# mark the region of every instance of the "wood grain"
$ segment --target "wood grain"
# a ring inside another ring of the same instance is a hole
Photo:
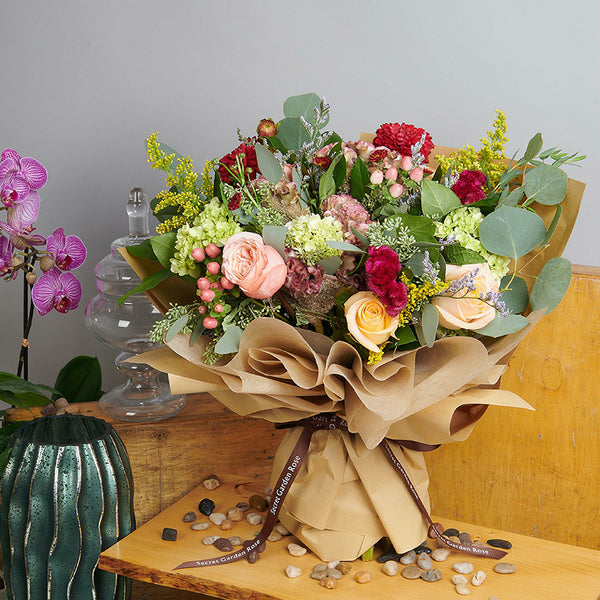
[[[204,536],[222,533],[215,525],[204,531],[193,531],[181,521],[184,513],[195,508],[200,499],[210,495],[215,501],[218,509],[226,509],[263,486],[252,481],[241,490],[234,485],[244,480],[234,476],[223,476],[224,485],[211,493],[201,486],[102,554],[100,568],[143,580],[226,599],[273,600],[296,600],[300,598],[320,598],[332,593],[308,577],[313,567],[320,560],[309,552],[304,557],[296,558],[290,556],[286,548],[292,537],[268,544],[260,560],[253,566],[245,561],[214,567],[172,570],[183,561],[219,556],[219,552],[213,547],[204,546],[201,541]],[[474,539],[504,538],[512,541],[513,547],[503,561],[517,564],[517,573],[503,576],[492,571],[496,561],[453,552],[447,561],[434,565],[442,571],[444,579],[436,584],[405,580],[399,575],[392,578],[381,574],[381,565],[374,561],[354,561],[352,572],[341,580],[335,593],[347,600],[362,600],[367,595],[383,600],[396,600],[400,597],[409,597],[413,600],[430,600],[433,592],[438,600],[455,599],[456,593],[450,581],[452,563],[468,560],[487,574],[486,582],[474,597],[525,598],[532,600],[591,600],[600,593],[600,552],[508,533],[503,531],[469,525],[447,519],[443,525],[456,527],[461,531],[469,531]],[[223,535],[239,535],[244,539],[256,531],[256,527],[239,522],[234,529]],[[179,531],[178,541],[174,542],[163,541],[160,536],[164,527],[176,527]],[[373,580],[367,585],[360,585],[353,580],[353,573],[360,570],[370,571]],[[291,580],[285,576],[284,569],[289,563],[298,566],[304,571],[301,577]]]

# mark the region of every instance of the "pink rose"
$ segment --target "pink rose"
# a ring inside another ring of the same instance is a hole
[[[498,293],[499,289],[497,281],[493,276],[487,263],[460,266],[448,264],[446,268],[446,282],[456,281],[478,268],[477,274],[472,278],[476,289],[472,291],[464,288],[450,295],[435,297],[430,301],[438,312],[440,325],[453,330],[459,329],[476,330],[480,329],[491,322],[495,317],[496,310],[494,306],[479,299],[489,292]]]
[[[398,317],[391,317],[387,312],[385,307],[373,292],[358,292],[350,297],[344,304],[345,315],[349,332],[357,342],[369,350],[375,352],[380,352],[379,346],[389,339],[394,333],[398,326]]]
[[[265,299],[270,297],[282,287],[287,278],[287,267],[282,257],[273,247],[266,245],[260,235],[253,233],[241,232],[230,237],[224,245],[221,270],[227,279],[240,287],[246,296],[257,299]]]

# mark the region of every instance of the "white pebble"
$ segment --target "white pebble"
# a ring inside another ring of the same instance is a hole
[[[217,512],[213,512],[208,518],[214,524],[218,526],[220,526],[225,519],[226,519],[226,515],[222,513]]]
[[[233,537],[229,537],[229,540],[233,546],[242,546],[243,544],[242,539],[238,536],[231,536]]]
[[[191,529],[194,530],[203,530],[207,529],[210,525],[211,524],[205,521],[203,522],[199,522],[191,524]]]
[[[261,515],[257,513],[251,512],[246,515],[246,521],[251,525],[257,525],[261,523],[262,521],[262,517]]]
[[[203,544],[209,546],[207,545],[212,545],[216,540],[220,538],[220,536],[208,536],[204,538],[203,539]]]
[[[398,563],[393,560],[389,560],[384,563],[382,567],[382,572],[386,575],[391,577],[397,575],[399,568]]]
[[[328,568],[334,569],[339,565],[340,561],[338,560],[332,560],[334,561],[329,561],[327,564]]]
[[[298,557],[302,556],[307,553],[307,549],[304,547],[294,543],[290,543],[287,547],[289,554],[293,556]]]
[[[479,586],[485,581],[486,577],[486,573],[480,570],[476,572],[475,572],[472,578],[471,582],[473,586]]]
[[[454,563],[452,567],[453,568],[455,572],[462,574],[467,574],[471,573],[474,569],[474,567],[472,563],[468,562],[464,562]]]
[[[282,535],[278,532],[276,531],[272,531],[270,535],[268,536],[267,541],[272,542],[276,542],[282,539]]]
[[[277,523],[277,524],[274,529],[279,532],[282,536],[286,536],[291,535],[290,531],[283,525],[281,523]]]
[[[455,590],[457,594],[462,595],[469,595],[470,591],[466,584],[460,584],[456,585]]]
[[[407,565],[414,564],[416,560],[416,553],[414,550],[410,550],[410,551],[402,555],[400,559],[400,563],[404,565]]]
[[[287,565],[285,569],[286,575],[290,578],[295,578],[299,577],[302,573],[302,569],[298,567],[293,565]]]
[[[460,574],[456,574],[452,576],[451,580],[454,585],[463,584],[467,584],[468,582],[467,578],[464,575]]]
[[[446,560],[450,554],[450,550],[446,548],[439,548],[432,551],[431,556],[432,559],[438,562],[441,562]]]

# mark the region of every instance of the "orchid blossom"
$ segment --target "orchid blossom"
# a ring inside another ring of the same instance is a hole
[[[11,266],[10,262],[12,257],[13,251],[13,246],[9,239],[3,236],[0,236],[0,276],[4,276],[11,272]]]
[[[16,209],[10,208],[7,212],[7,223],[0,221],[0,230],[4,230],[9,236],[10,240],[14,247],[20,250],[24,250],[29,247],[34,246],[38,246],[46,244],[46,240],[42,235],[32,233],[35,229],[31,223],[21,221],[19,213]]]
[[[55,267],[40,277],[33,286],[32,293],[32,300],[37,310],[38,314],[42,316],[54,309],[61,313],[76,309],[81,299],[82,292],[81,285],[77,278],[72,273],[64,273]]]
[[[46,249],[52,256],[57,267],[63,271],[69,271],[77,268],[82,265],[86,258],[87,251],[85,246],[79,237],[74,235],[65,236],[63,228],[57,228],[48,239]]]

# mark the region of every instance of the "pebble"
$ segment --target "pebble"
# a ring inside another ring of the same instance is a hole
[[[250,507],[261,512],[266,511],[268,507],[268,503],[265,498],[257,494],[250,497],[248,502]]]
[[[456,574],[452,576],[451,581],[454,585],[465,584],[465,586],[468,582],[467,578],[464,575],[460,574]]]
[[[260,555],[258,551],[254,550],[252,550],[246,555],[246,559],[250,564],[254,564],[255,563],[260,559]]]
[[[370,572],[366,571],[359,571],[354,575],[354,579],[357,583],[361,584],[365,584],[370,582],[372,577]]]
[[[257,513],[251,512],[246,515],[246,521],[251,525],[257,525],[261,523],[262,521],[262,516]]]
[[[463,574],[467,574],[471,573],[474,569],[474,567],[472,563],[468,562],[464,562],[454,563],[452,566],[453,570],[458,573]]]
[[[291,535],[291,533],[285,526],[278,522],[275,526],[274,530],[279,532],[282,536],[287,536]]]
[[[220,526],[221,530],[231,530],[233,526],[233,522],[226,518],[222,521]]]
[[[423,572],[420,576],[421,579],[427,582],[437,582],[443,578],[442,572],[438,568],[434,568]]]
[[[398,563],[393,560],[389,560],[384,563],[382,567],[382,572],[386,575],[392,577],[397,575],[399,568]]]
[[[227,519],[233,522],[237,522],[242,521],[243,517],[243,512],[241,508],[236,506],[236,507],[231,508],[228,510],[226,515]]]
[[[475,572],[473,576],[471,581],[472,585],[477,587],[481,585],[485,581],[486,577],[486,573],[480,570]]]
[[[223,538],[219,537],[221,538],[216,539],[213,544],[217,549],[223,552],[229,552],[233,551],[233,546],[231,542],[228,538]]]
[[[213,512],[215,508],[215,502],[208,498],[204,498],[199,502],[198,507],[199,511],[204,515],[209,516]]]
[[[487,544],[491,546],[503,549],[511,549],[512,547],[512,543],[506,540],[502,539],[498,539],[492,538],[494,539],[489,539],[487,540]]]
[[[328,568],[336,568],[339,564],[340,561],[338,560],[332,560],[327,563]]]
[[[423,553],[427,553],[428,555],[432,551],[426,543],[424,543],[414,548],[414,550],[417,555]]]
[[[272,488],[269,486],[267,486],[264,490],[264,495],[267,496],[271,496],[273,492]]]
[[[217,475],[211,474],[206,478],[203,482],[204,487],[208,490],[213,490],[220,486],[220,481]]]
[[[294,543],[290,543],[287,547],[288,551],[291,556],[298,557],[302,556],[307,553],[307,549],[304,547]]]
[[[466,584],[461,583],[457,585],[456,584],[455,590],[457,594],[462,595],[468,595],[471,593],[470,590]]]
[[[204,538],[203,539],[203,544],[208,546],[209,545],[213,545],[216,540],[220,538],[220,536],[216,535],[212,536],[207,536]]]
[[[194,523],[191,524],[191,529],[194,530],[198,531],[200,530],[204,530],[210,527],[210,523],[205,521],[204,522],[200,522]]]
[[[332,577],[336,579],[341,579],[343,575],[342,574],[337,568],[331,568],[331,567],[327,569],[326,574],[327,577]]]
[[[238,536],[232,536],[228,538],[232,545],[233,546],[242,546],[242,541],[240,537]]]
[[[395,561],[399,561],[402,555],[399,554],[394,552],[386,552],[377,557],[376,561],[380,563],[384,563],[390,560]]]
[[[177,529],[166,527],[165,526],[162,533],[161,538],[166,541],[176,541],[178,532]]]
[[[473,543],[470,534],[467,532],[460,532],[458,536],[461,543],[462,544],[466,546],[471,546]]]
[[[337,580],[331,577],[325,577],[319,581],[319,584],[327,589],[335,589],[337,585]]]
[[[400,563],[406,565],[414,564],[416,561],[416,551],[412,550],[400,556]]]
[[[407,565],[401,572],[402,576],[407,579],[416,579],[420,578],[422,570],[415,565]]]
[[[327,576],[326,571],[313,571],[310,576],[310,578],[320,581],[326,578]]]
[[[420,553],[417,557],[416,563],[418,567],[426,571],[432,568],[433,564],[432,560],[429,555],[425,553]]]
[[[188,511],[183,517],[183,522],[187,523],[191,523],[195,521],[197,517],[196,518],[196,513],[193,511]]]
[[[445,548],[437,548],[432,552],[431,557],[431,558],[437,562],[441,562],[446,560],[449,556],[451,551],[449,549]]]
[[[458,537],[459,535],[459,531],[455,528],[448,528],[443,531],[443,535],[448,536],[446,537],[454,536]]]
[[[281,540],[282,539],[282,535],[278,532],[276,531],[272,531],[270,535],[268,536],[267,541],[272,542],[276,542]]]
[[[440,548],[447,548],[448,546],[444,541],[440,539],[436,539],[436,546]],[[460,538],[457,536],[447,536],[448,540],[458,544],[460,544]]]
[[[327,564],[321,563],[319,563],[313,567],[313,572],[319,572],[321,571],[326,572],[328,568]]]
[[[349,573],[352,568],[352,567],[351,563],[345,562],[340,562],[336,568],[336,569],[342,573],[342,575],[347,575],[345,574]]]
[[[296,578],[302,575],[302,571],[299,567],[292,565],[287,565],[285,569],[285,571],[286,575],[290,578]]]
[[[246,502],[240,502],[236,504],[236,508],[238,508],[243,511],[241,512],[246,512],[249,508],[249,504]]]
[[[222,523],[226,518],[225,514],[218,512],[214,512],[209,515],[209,520],[215,525],[219,527]]]
[[[516,565],[509,563],[500,562],[495,565],[494,566],[494,571],[501,574],[507,574],[514,573],[517,569]]]

